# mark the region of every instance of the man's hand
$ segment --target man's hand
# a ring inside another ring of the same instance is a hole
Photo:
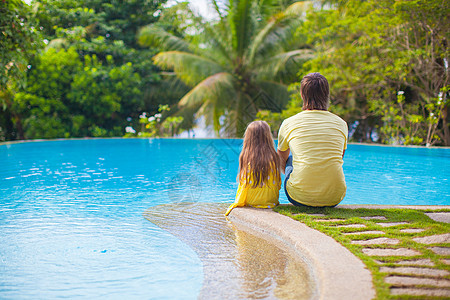
[[[284,175],[285,173],[286,162],[288,158],[290,153],[290,149],[289,148],[285,151],[281,151],[278,149],[277,148],[277,153],[280,158],[281,164],[281,171]]]

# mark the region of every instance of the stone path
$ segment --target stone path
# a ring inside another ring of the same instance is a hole
[[[432,213],[425,213],[427,216],[434,220],[439,222],[450,223],[450,212],[434,212]]]
[[[342,219],[322,219],[320,215],[316,215],[317,219],[313,220],[329,226],[333,226],[346,230],[341,233],[352,239],[351,244],[363,246],[362,252],[367,255],[373,257],[375,262],[379,265],[379,271],[386,274],[384,281],[389,285],[391,296],[417,296],[425,298],[432,297],[439,297],[450,298],[450,268],[445,266],[450,265],[450,233],[435,235],[430,235],[412,238],[412,241],[421,245],[418,249],[427,249],[440,256],[438,260],[428,258],[424,250],[416,250],[404,247],[394,248],[400,242],[398,239],[383,237],[385,228],[394,228],[398,226],[407,227],[408,222],[382,222],[387,219],[383,216],[362,217],[361,219],[372,221],[382,229],[380,230],[364,230],[367,226],[363,224],[349,224],[341,225],[335,222],[346,221]],[[450,223],[450,213],[444,212],[426,213],[428,217],[439,222]],[[426,229],[414,228],[411,223],[411,228],[402,228],[399,232],[412,235],[424,232]],[[363,234],[368,235],[374,235],[374,237],[363,240],[358,240],[358,236]],[[355,232],[347,232],[354,228]]]

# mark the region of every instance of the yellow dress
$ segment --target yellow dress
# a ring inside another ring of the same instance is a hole
[[[273,171],[272,171],[269,176],[262,186],[252,187],[251,184],[247,185],[246,184],[245,180],[240,180],[236,196],[235,202],[230,206],[225,214],[226,217],[235,207],[250,206],[258,208],[272,208],[278,205],[279,194],[279,190],[281,186],[281,177],[276,178]],[[250,176],[251,182],[253,181],[253,176]]]

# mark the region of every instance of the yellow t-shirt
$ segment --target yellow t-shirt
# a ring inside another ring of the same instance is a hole
[[[286,187],[288,193],[291,198],[299,203],[311,206],[330,206],[337,205],[344,198],[346,191],[345,179],[342,167],[343,163],[342,155],[347,146],[348,127],[344,120],[328,111],[314,110],[305,110],[285,120],[280,127],[278,139],[278,149],[283,152],[290,148],[293,158],[293,170],[288,180]]]
[[[281,186],[281,178],[276,178],[273,171],[272,171],[269,176],[262,186],[254,187],[250,185],[246,185],[244,180],[240,180],[235,201],[228,209],[224,216],[227,216],[235,207],[244,206],[250,206],[260,208],[273,208],[279,204],[278,200],[279,196],[279,190]],[[253,176],[250,176],[250,179],[253,180]]]

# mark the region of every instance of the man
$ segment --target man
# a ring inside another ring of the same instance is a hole
[[[292,204],[299,206],[311,206],[315,207],[334,206],[342,201],[346,192],[346,184],[342,167],[344,154],[347,147],[348,126],[344,120],[328,111],[329,103],[329,87],[327,79],[319,73],[311,73],[302,78],[300,91],[303,102],[303,111],[285,120],[280,127],[278,138],[278,154],[281,160],[282,168],[285,172],[285,192],[288,199]]]

